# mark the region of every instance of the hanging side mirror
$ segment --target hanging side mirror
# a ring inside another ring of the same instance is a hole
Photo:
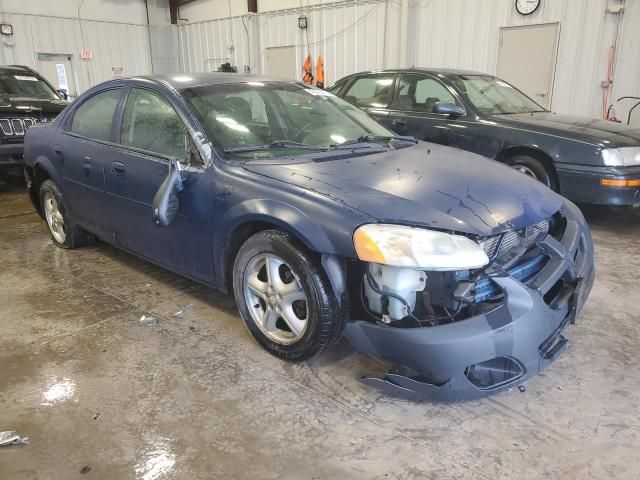
[[[180,170],[180,165],[177,159],[172,158],[169,165],[169,170],[166,177],[160,186],[154,197],[152,205],[153,209],[153,221],[158,226],[166,227],[173,222],[179,211],[180,204],[177,194],[183,190],[183,185]]]
[[[63,89],[60,89],[56,91],[62,99],[67,100],[68,100],[69,96],[67,91]]]

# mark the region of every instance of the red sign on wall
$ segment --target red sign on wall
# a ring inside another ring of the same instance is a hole
[[[86,49],[82,49],[80,53],[80,58],[83,59],[91,59],[93,58],[93,54],[92,50]]]

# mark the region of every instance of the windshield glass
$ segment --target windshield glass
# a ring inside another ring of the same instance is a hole
[[[2,71],[0,74],[0,94],[16,97],[34,97],[52,99],[59,99],[58,95],[52,88],[39,78],[28,72],[10,71]]]
[[[545,111],[545,109],[511,85],[497,78],[489,76],[471,75],[461,75],[453,79],[457,87],[465,96],[468,100],[480,113],[491,115],[499,114],[528,113],[539,111]]]
[[[257,158],[272,158],[313,152],[314,148],[318,151],[367,135],[390,136],[394,134],[383,127],[359,109],[323,90],[309,88],[293,82],[250,82],[246,83],[212,85],[186,89],[182,93],[193,112],[203,124],[211,140],[222,155],[226,157]],[[251,150],[253,146],[266,148]]]

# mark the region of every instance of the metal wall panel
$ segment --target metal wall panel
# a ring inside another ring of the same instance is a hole
[[[362,70],[378,69],[385,68],[385,54],[388,58],[389,45],[385,40],[385,12],[398,6],[377,1],[308,8],[304,12],[308,19],[308,27],[306,31],[298,28],[299,11],[273,12],[260,15],[261,62],[264,58],[264,48],[292,45],[296,47],[296,68],[302,79],[302,66],[307,53],[311,54],[315,66],[318,56],[322,55],[325,67],[325,84],[329,84],[347,74]],[[261,66],[260,71],[264,73],[265,67]]]
[[[248,31],[253,20],[251,17],[232,17],[232,18],[193,23],[179,26],[178,30],[182,70],[186,72],[199,72],[216,71],[221,64],[227,62],[238,66],[241,72],[245,64],[250,66]]]
[[[513,0],[357,0],[259,14],[248,16],[250,42],[243,30],[241,17],[180,26],[182,67],[185,71],[205,69],[203,62],[206,58],[229,57],[228,45],[235,45],[238,66],[252,65],[252,72],[263,73],[265,48],[295,45],[296,49],[296,68],[302,79],[302,65],[307,52],[307,33],[310,52],[315,62],[320,53],[325,59],[326,85],[347,74],[363,70],[409,66],[446,67],[467,69],[495,73],[500,27],[559,22],[561,27],[551,108],[559,112],[600,117],[602,109],[602,94],[601,81],[606,78],[607,51],[614,39],[616,16],[605,12],[608,0],[545,0],[533,15],[523,16],[516,12]],[[627,0],[622,23],[616,73],[612,97],[640,94],[640,10],[639,2]],[[302,11],[309,18],[308,32],[298,29],[297,20]],[[618,117],[626,116],[625,109],[621,107]]]
[[[96,84],[113,78],[112,67],[123,67],[123,76],[151,74],[151,64],[149,46],[148,27],[143,25],[19,14],[3,13],[3,21],[14,26],[14,36],[0,38],[0,63],[5,64],[22,64],[38,69],[37,53],[53,53],[68,54],[72,56],[72,63],[77,91],[81,92]],[[81,60],[79,57],[81,49],[89,49],[93,51],[93,60]]]
[[[514,2],[510,0],[424,0],[418,2],[415,11],[418,27],[417,43],[420,47],[416,53],[415,64],[422,66],[460,68],[495,73],[496,67],[500,27],[555,22],[559,22],[561,27],[552,103],[554,111],[599,117],[602,111],[602,89],[600,83],[606,78],[607,53],[614,37],[616,15],[605,14],[607,0],[564,0],[542,1],[538,11],[528,17],[516,13]],[[622,28],[623,43],[619,48],[617,77],[621,85],[614,85],[614,96],[621,95],[624,90],[637,91],[640,86],[640,71],[637,60],[640,31],[636,26],[640,23],[640,9],[635,1],[627,1]],[[636,75],[635,80],[627,80]]]
[[[264,73],[266,69],[264,63],[266,49],[273,47],[296,46],[296,71],[302,72],[302,65],[309,50],[315,65],[318,55],[322,55],[325,61],[325,81],[326,85],[347,74],[359,70],[385,68],[385,61],[391,66],[390,51],[397,51],[397,41],[385,41],[385,37],[392,38],[389,25],[397,21],[399,2],[394,1],[386,2],[378,0],[331,4],[305,8],[304,13],[308,18],[308,28],[306,32],[298,28],[299,9],[288,10],[188,24],[179,26],[182,67],[184,71],[211,71],[215,61],[209,61],[205,68],[206,59],[231,58],[229,46],[235,46],[235,64],[241,69],[247,64],[253,73]],[[385,15],[389,18],[390,22],[385,22]]]

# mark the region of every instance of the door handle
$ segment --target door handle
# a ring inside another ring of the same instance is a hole
[[[53,148],[54,152],[59,155],[62,153],[62,148],[58,145],[54,145]]]
[[[89,176],[91,171],[91,158],[87,156],[86,155],[83,159],[83,170],[86,176]]]
[[[114,162],[113,161],[111,170],[114,175],[119,176],[124,176],[126,172],[126,165],[120,162]]]

